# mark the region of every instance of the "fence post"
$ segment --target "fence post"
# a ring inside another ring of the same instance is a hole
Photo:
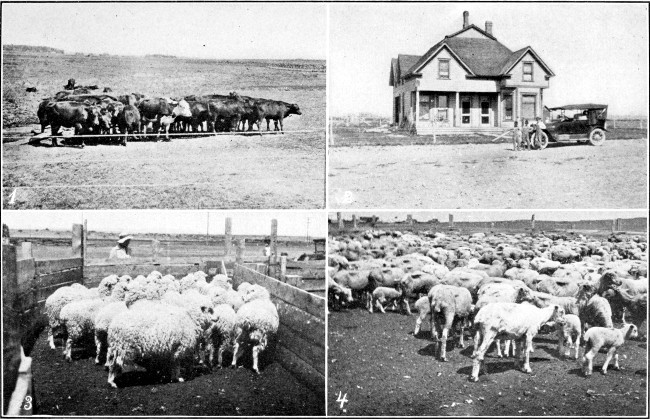
[[[611,231],[614,232],[616,231],[616,219],[614,219],[612,220]]]
[[[534,230],[535,228],[535,214],[532,214],[531,221],[531,229]]]
[[[83,224],[73,224],[72,229],[72,256],[83,257],[82,253],[83,229]]]
[[[153,262],[157,262],[160,252],[160,241],[154,238],[151,241],[152,254],[152,258]]]
[[[271,249],[271,255],[272,261],[273,263],[277,263],[277,231],[278,226],[277,219],[272,219],[271,222],[271,241],[270,245]]]
[[[337,221],[339,230],[345,229],[344,228],[344,223],[343,221],[341,212],[337,212]]]
[[[449,214],[449,229],[453,229],[454,227],[454,219],[453,214]]]
[[[411,214],[407,214],[407,218],[406,220],[408,225],[411,226],[413,225],[413,219]]]
[[[230,255],[232,246],[232,220],[229,216],[225,220],[225,239],[224,237],[225,254],[226,256]]]
[[[32,244],[31,242],[22,242],[21,245],[20,259],[33,259],[33,255]]]
[[[353,225],[353,229],[358,229],[358,226],[356,214],[353,214],[352,217]]]
[[[245,249],[245,238],[238,239],[238,243],[236,251],[236,263],[238,264],[242,264],[243,262],[243,257]]]
[[[286,274],[287,260],[287,256],[283,255],[280,259],[280,277],[279,279],[284,282],[285,280]]]

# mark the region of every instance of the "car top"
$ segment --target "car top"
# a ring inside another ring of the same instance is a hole
[[[551,111],[558,110],[574,110],[597,109],[603,109],[608,107],[608,105],[604,104],[598,104],[589,103],[585,104],[576,104],[560,106],[559,107],[547,108]]]

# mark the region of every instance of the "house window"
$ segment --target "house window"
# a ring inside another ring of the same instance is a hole
[[[437,97],[438,101],[437,106],[437,115],[438,121],[447,122],[448,120],[448,96],[446,95],[438,95]]]
[[[524,62],[523,65],[523,81],[528,82],[532,82],[533,80],[533,63],[531,62]]]
[[[439,79],[449,79],[449,69],[450,61],[447,59],[440,59],[438,60],[439,66]]]
[[[513,119],[513,94],[509,94],[504,96],[504,120],[509,121]]]
[[[432,94],[420,93],[419,106],[419,120],[429,120],[429,115],[430,109],[435,107],[434,101],[434,97]]]
[[[530,121],[534,120],[536,113],[536,95],[522,95],[521,100],[521,117]]]

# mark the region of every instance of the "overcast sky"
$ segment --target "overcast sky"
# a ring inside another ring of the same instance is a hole
[[[500,221],[530,219],[534,213],[536,220],[561,221],[598,220],[606,219],[647,217],[647,211],[602,210],[598,211],[571,210],[557,211],[518,211],[502,210],[490,211],[486,210],[476,211],[414,211],[404,212],[375,210],[370,212],[354,211],[343,211],[341,216],[349,221],[354,213],[357,217],[376,215],[381,221],[406,221],[406,214],[411,214],[414,220],[421,221],[426,221],[437,218],[440,222],[447,222],[450,213],[454,215],[454,222],[469,221]],[[336,212],[331,212],[328,218],[336,220]]]
[[[462,28],[462,14],[465,9],[469,12],[469,22],[483,29],[486,21],[493,21],[493,35],[513,52],[530,45],[557,75],[550,80],[550,88],[544,91],[545,105],[559,106],[571,103],[592,102],[610,104],[610,114],[628,114],[647,115],[648,103],[648,5],[616,3],[608,4],[578,4],[556,3],[522,4],[505,3],[495,4],[460,3],[438,4],[353,4],[347,3],[330,5],[330,59],[328,63],[331,96],[330,109],[333,115],[365,111],[391,116],[392,88],[388,85],[391,59],[400,54],[422,55],[438,41]]]
[[[54,47],[69,52],[102,53],[126,55],[162,54],[205,58],[226,59],[245,58],[256,59],[326,59],[326,6],[321,4],[279,4],[165,3],[49,4],[6,4],[2,5],[2,44],[23,44]]]
[[[272,218],[278,220],[278,236],[306,236],[309,231],[309,237],[327,237],[327,222],[323,212],[313,211],[190,211],[164,210],[112,211],[87,211],[73,210],[59,211],[37,210],[2,211],[3,222],[11,229],[33,229],[70,230],[73,223],[82,223],[84,218],[88,220],[88,230],[115,232],[126,231],[130,233],[205,234],[208,226],[208,212],[209,214],[209,234],[225,234],[225,217],[232,217],[232,234],[237,235],[270,235]]]

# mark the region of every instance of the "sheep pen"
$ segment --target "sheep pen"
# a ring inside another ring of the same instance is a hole
[[[477,384],[467,380],[472,370],[473,328],[465,331],[465,348],[456,348],[458,329],[451,330],[447,345],[447,363],[437,360],[437,342],[432,338],[427,314],[419,322],[419,334],[412,333],[419,313],[427,310],[422,299],[424,292],[408,296],[412,304],[419,300],[412,315],[405,314],[401,308],[372,314],[362,300],[363,293],[372,293],[381,281],[366,281],[355,293],[355,302],[338,309],[330,307],[328,318],[328,415],[353,415],[504,416],[545,415],[568,416],[644,415],[647,407],[647,339],[647,324],[638,325],[641,337],[626,341],[619,349],[621,370],[604,375],[598,373],[586,379],[575,356],[568,358],[558,351],[557,330],[553,327],[542,327],[534,338],[530,362],[532,373],[527,374],[513,367],[513,358],[499,358],[493,345],[486,354],[487,374],[480,374]],[[376,271],[370,277],[380,278],[377,272],[387,268],[404,270],[406,279],[416,276],[415,271],[430,272],[441,266],[449,270],[438,281],[465,287],[474,295],[479,295],[481,287],[491,283],[510,283],[533,291],[534,301],[521,304],[545,304],[538,299],[547,295],[537,290],[537,284],[547,284],[552,280],[561,285],[569,281],[599,283],[603,273],[610,269],[616,271],[619,278],[648,283],[645,276],[636,274],[647,266],[647,239],[645,235],[598,233],[582,234],[565,231],[532,231],[514,233],[495,229],[479,233],[454,230],[411,232],[403,225],[392,229],[330,229],[329,254],[337,256],[328,273],[334,280],[347,277],[344,270],[362,277],[366,271]],[[556,263],[550,249],[557,245],[567,246],[575,252],[574,259]],[[476,276],[466,273],[472,270],[482,271],[503,265],[504,271],[498,276]],[[621,325],[620,312],[613,305],[611,317],[616,328]],[[598,371],[606,357],[601,353],[595,360],[594,369]],[[574,288],[562,286],[555,291],[559,294]],[[581,358],[585,351],[584,342],[579,349]]]

